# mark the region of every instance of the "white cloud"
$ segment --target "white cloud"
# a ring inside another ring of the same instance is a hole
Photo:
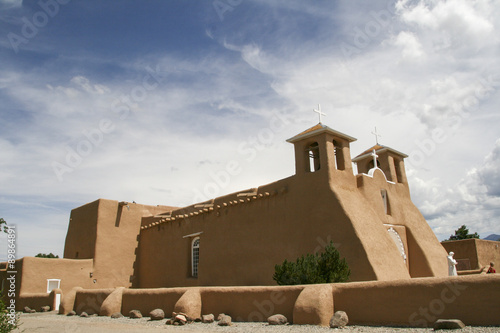
[[[394,44],[402,48],[402,55],[403,59],[412,61],[413,60],[419,60],[425,56],[422,46],[416,36],[410,32],[403,31],[399,33],[394,42]]]

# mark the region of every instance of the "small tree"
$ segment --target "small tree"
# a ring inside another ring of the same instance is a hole
[[[324,283],[344,282],[348,280],[350,274],[350,270],[346,262],[345,257],[341,259],[338,251],[334,246],[332,241],[326,247],[324,252],[320,254],[308,254],[297,259],[295,263],[286,260],[280,265],[275,265],[275,272],[272,278],[280,285],[315,284]]]
[[[2,218],[0,218],[0,231],[3,231],[4,233],[8,233],[7,228],[7,222]]]
[[[455,235],[451,235],[449,239],[447,240],[457,240],[470,239],[474,238],[479,239],[480,237],[476,231],[474,234],[469,234],[469,229],[465,226],[467,225],[462,225],[460,228],[455,231]]]
[[[59,258],[59,256],[57,255],[52,254],[54,253],[45,254],[39,253],[34,257],[45,258]]]

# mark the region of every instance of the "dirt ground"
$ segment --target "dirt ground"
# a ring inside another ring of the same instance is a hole
[[[91,317],[85,318],[77,316],[69,316],[59,315],[54,312],[45,313],[21,314],[20,319],[21,326],[14,332],[61,333],[80,333],[93,332],[114,333],[118,332],[133,333],[146,332],[150,333],[157,332],[167,333],[178,332],[276,332],[328,332],[333,330],[338,331],[338,329],[308,325],[293,325],[271,326],[266,323],[242,323],[238,322],[229,327],[223,327],[219,326],[215,323],[209,324],[195,323],[182,326],[171,326],[165,324],[166,320],[156,321],[152,321],[147,317],[139,319],[132,319],[125,317],[117,319],[113,319],[109,317]],[[425,329],[381,327],[355,326],[349,326],[341,331],[342,333],[353,332],[364,332],[368,333],[391,332],[409,333],[414,332],[432,332],[431,328]],[[482,332],[487,333],[500,332],[500,327],[467,327],[459,332]]]

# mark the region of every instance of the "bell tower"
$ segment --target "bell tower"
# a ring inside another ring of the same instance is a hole
[[[389,147],[378,144],[368,149],[351,160],[356,163],[359,174],[364,173],[368,173],[370,169],[377,167],[381,169],[385,175],[388,181],[405,184],[407,185],[407,179],[405,171],[404,158],[408,157],[407,155]],[[377,166],[374,166],[374,160],[372,156],[374,150],[378,157]]]
[[[357,139],[332,129],[320,123],[287,140],[295,146],[295,153],[296,175],[319,172],[331,172],[336,170],[349,171],[352,173],[352,166],[350,154],[350,143]]]

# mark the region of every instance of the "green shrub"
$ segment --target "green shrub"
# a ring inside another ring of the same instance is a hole
[[[0,333],[5,333],[10,332],[17,328],[18,327],[19,317],[18,313],[13,313],[9,311],[5,305],[5,304],[1,296],[0,297]]]
[[[345,257],[341,259],[338,251],[334,246],[332,241],[326,246],[325,251],[319,254],[308,254],[297,259],[295,263],[286,260],[280,265],[275,265],[275,272],[272,278],[280,285],[314,284],[325,283],[345,282],[349,279],[350,271],[346,262]]]

